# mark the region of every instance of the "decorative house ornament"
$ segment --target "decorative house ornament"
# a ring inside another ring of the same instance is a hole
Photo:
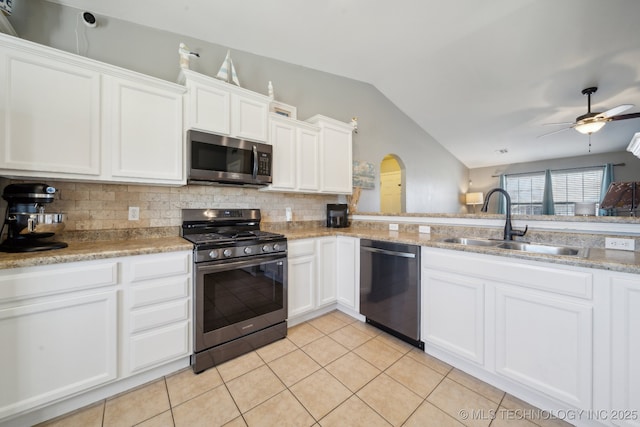
[[[270,100],[274,100],[274,92],[273,85],[271,81],[269,81],[268,84],[268,96],[272,99]]]
[[[191,56],[200,57],[198,53],[190,51],[190,50],[184,43],[180,43],[178,53],[179,51],[179,62],[180,68],[185,69],[189,69],[189,60]]]
[[[353,128],[353,132],[357,134],[358,132],[358,119],[357,117],[353,117],[351,120],[351,124]]]
[[[232,60],[230,56],[230,52],[228,49],[225,59],[218,72],[216,78],[224,81],[230,83],[240,86],[236,71]]]
[[[0,0],[0,11],[4,11],[6,14],[11,15],[12,11],[13,4],[13,0]]]

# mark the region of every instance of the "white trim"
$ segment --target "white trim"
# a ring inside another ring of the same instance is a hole
[[[636,157],[640,158],[640,132],[637,133],[636,132],[630,142],[629,146],[627,147],[627,151],[633,153]]]

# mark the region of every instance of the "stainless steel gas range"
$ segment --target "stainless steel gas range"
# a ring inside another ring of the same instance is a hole
[[[182,237],[194,243],[194,352],[191,362],[194,372],[198,373],[223,362],[285,337],[287,332],[287,243],[285,235],[260,231],[260,209],[183,209]]]

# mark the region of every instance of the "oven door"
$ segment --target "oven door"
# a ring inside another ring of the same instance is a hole
[[[287,320],[287,260],[286,253],[233,261],[221,261],[196,264],[195,303],[195,351],[198,352],[260,330]]]

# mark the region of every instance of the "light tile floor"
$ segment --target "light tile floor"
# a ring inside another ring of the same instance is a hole
[[[142,426],[146,427],[165,426],[327,426],[391,426],[511,426],[526,427],[571,425],[558,419],[549,419],[548,415],[490,385],[470,376],[383,332],[337,310],[289,329],[287,338],[195,375],[189,368],[43,424],[40,426]]]

